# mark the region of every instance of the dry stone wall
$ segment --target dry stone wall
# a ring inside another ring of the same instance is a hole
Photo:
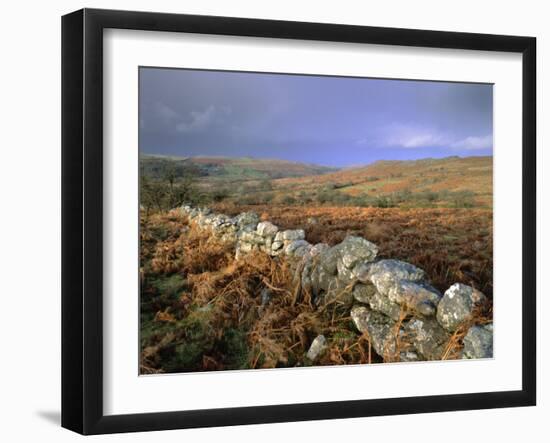
[[[257,249],[273,257],[283,256],[291,262],[302,291],[309,291],[318,307],[335,298],[349,298],[345,302],[351,306],[350,315],[357,329],[362,333],[366,332],[375,351],[387,361],[416,361],[441,359],[446,345],[459,326],[470,320],[476,307],[485,302],[486,296],[472,287],[459,283],[454,284],[443,294],[430,285],[423,270],[409,263],[392,259],[378,259],[378,247],[373,243],[361,237],[351,235],[335,246],[322,243],[313,245],[305,240],[305,231],[301,229],[282,230],[269,221],[260,221],[258,215],[252,212],[245,212],[233,217],[213,212],[207,208],[195,208],[184,204],[179,210],[201,229],[207,229],[222,240],[234,243],[236,259]],[[464,339],[464,347],[461,356],[468,359],[491,358],[493,354],[493,324],[471,326]],[[326,342],[325,337],[319,335],[312,343],[308,356],[312,361],[322,352]]]

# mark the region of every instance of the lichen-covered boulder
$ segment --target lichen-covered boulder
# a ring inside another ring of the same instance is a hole
[[[264,237],[271,237],[275,236],[278,231],[278,227],[272,223],[268,221],[266,221],[258,223],[256,230],[258,234]]]
[[[257,214],[253,212],[243,212],[234,217],[234,222],[240,229],[247,227],[255,229],[260,220]]]
[[[313,362],[321,355],[326,348],[326,342],[327,344],[326,338],[322,335],[318,335],[313,341],[306,355],[309,360]]]
[[[309,251],[309,256],[313,258],[314,257],[316,257],[320,255],[329,249],[331,249],[329,245],[325,243],[320,243],[313,245]]]
[[[435,314],[439,302],[441,298],[441,294],[433,287],[423,282],[415,282],[407,280],[400,280],[393,285],[387,294],[389,301],[399,305],[404,305],[415,312],[425,316],[430,316]]]
[[[401,314],[401,305],[391,301],[389,298],[382,295],[372,286],[374,290],[372,296],[369,301],[369,304],[372,310],[381,312],[391,318],[392,320],[397,321]]]
[[[352,293],[355,300],[361,303],[370,304],[371,300],[376,292],[375,288],[372,284],[356,283],[353,288]]]
[[[485,295],[479,291],[469,286],[460,283],[456,283],[449,288],[444,294],[438,305],[437,312],[437,320],[446,330],[453,332],[461,324],[470,319],[476,307],[482,304],[486,301]]]
[[[338,260],[337,261],[337,274],[339,279],[346,283],[349,283],[354,280],[354,275],[352,271],[344,265],[343,261],[340,259]]]
[[[281,254],[284,250],[284,242],[282,241],[273,240],[271,243],[271,255],[277,255]]]
[[[493,358],[493,324],[490,323],[485,325],[477,325],[470,328],[463,341],[464,345],[462,356],[463,359],[470,359]]]
[[[312,272],[314,268],[314,261],[310,258],[306,259],[302,262],[302,266],[298,268],[300,283],[300,285],[302,292],[306,292],[310,294],[310,295],[314,295],[312,285]]]
[[[312,290],[312,292],[315,297],[319,296],[323,292],[327,292],[330,286],[334,286],[334,280],[337,280],[337,277],[326,271],[322,266],[318,265],[313,265],[311,271],[310,275]]]
[[[370,280],[370,269],[376,262],[360,262],[355,265],[351,271],[353,273],[354,279],[366,284],[372,284]]]
[[[370,342],[376,353],[386,359],[394,359],[397,352],[397,335],[395,330],[396,326],[395,322],[385,315],[379,312],[371,310],[363,306],[355,306],[351,311],[351,316],[354,323],[358,330],[363,333],[367,331]]]
[[[337,271],[338,260],[340,259],[340,245],[337,245],[326,249],[319,254],[319,259],[318,261],[320,266],[327,272],[331,275],[336,275]]]
[[[353,307],[350,313],[352,319],[355,325],[359,332],[363,333],[368,331],[368,326],[367,322],[368,318],[368,315],[370,311],[367,307],[358,305]]]
[[[414,282],[422,281],[425,277],[424,271],[411,264],[402,261],[391,259],[385,259],[374,263],[362,274],[357,275],[357,278],[362,281],[366,280],[371,282],[376,286],[378,291],[383,295],[388,295],[391,288],[398,282],[402,280],[406,280]]]
[[[327,289],[317,301],[318,304],[325,303],[335,302],[346,307],[351,308],[353,301],[353,297],[351,289],[351,286],[347,285],[343,282],[337,278],[333,278],[329,285]]]
[[[305,238],[305,231],[302,229],[297,229],[293,230],[289,230],[279,231],[275,237],[275,241],[281,241],[288,242],[286,241],[304,240]]]
[[[438,323],[433,317],[428,318],[413,318],[405,325],[405,334],[406,338],[423,357],[427,360],[440,360],[444,352],[446,346],[450,338],[450,336]]]
[[[265,239],[259,234],[255,231],[240,231],[238,235],[239,242],[246,243],[257,244],[257,245],[265,243]]]
[[[298,256],[300,257],[306,254],[311,247],[311,244],[304,240],[293,240],[288,243],[284,250],[285,254],[291,256]]]
[[[366,263],[359,263],[353,270],[354,277],[361,282],[374,285],[376,292],[369,302],[372,309],[381,312],[395,320],[399,318],[402,306],[423,315],[434,315],[441,296],[438,291],[423,281],[425,275],[424,271],[411,264],[397,260],[389,259],[384,259],[376,262]]]
[[[359,261],[368,262],[373,261],[378,253],[378,247],[373,243],[361,237],[355,236],[347,236],[339,246],[339,250],[342,263],[345,267],[351,270]]]

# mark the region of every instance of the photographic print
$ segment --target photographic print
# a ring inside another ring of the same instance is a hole
[[[148,67],[139,67],[140,274],[140,375],[150,374],[493,358],[493,84]]]

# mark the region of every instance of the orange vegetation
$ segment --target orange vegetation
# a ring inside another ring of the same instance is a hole
[[[303,227],[306,232],[306,239],[312,243],[325,242],[332,245],[341,241],[349,234],[360,235],[377,244],[380,248],[380,257],[401,259],[424,269],[434,285],[443,292],[453,283],[460,282],[476,287],[490,297],[492,296],[493,261],[493,246],[492,211],[484,209],[452,209],[448,208],[424,209],[333,207],[261,206],[239,206],[220,203],[215,206],[216,210],[230,215],[249,210],[262,214],[262,218],[267,219],[283,228]]]

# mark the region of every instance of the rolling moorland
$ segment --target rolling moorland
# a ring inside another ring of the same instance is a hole
[[[150,182],[161,181],[171,178],[175,187],[179,185],[187,189],[193,183],[193,194],[184,195],[187,199],[197,203],[209,203],[223,200],[237,204],[334,205],[338,206],[387,207],[476,207],[490,208],[492,204],[492,157],[451,157],[440,159],[427,159],[411,161],[379,161],[366,166],[351,167],[338,170],[321,166],[270,159],[207,157],[179,158],[175,157],[142,156],[140,163],[142,177],[146,177]]]
[[[257,256],[236,259],[232,246],[213,240],[182,214],[170,210],[186,202],[232,216],[248,211],[274,223],[281,229],[303,228],[307,242],[336,245],[350,235],[360,236],[378,245],[380,258],[400,259],[423,269],[434,287],[442,293],[457,282],[469,285],[483,292],[492,303],[492,157],[445,158],[410,161],[380,161],[367,166],[339,169],[274,160],[215,158],[179,158],[142,156],[141,161],[141,319],[142,373],[174,372],[307,365],[306,351],[317,333],[329,336],[329,350],[316,364],[342,364],[390,361],[372,351],[370,344],[352,325],[348,309],[334,308],[330,318],[306,300],[298,302],[291,297],[276,299],[268,310],[272,317],[257,315],[263,308],[262,294],[266,286],[293,293],[293,280],[284,262]],[[452,346],[461,348],[463,336],[454,334]],[[269,317],[275,322],[268,328]]]

